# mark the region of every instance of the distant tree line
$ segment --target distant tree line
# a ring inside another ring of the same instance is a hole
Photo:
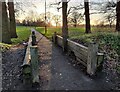
[[[45,26],[45,21],[41,21],[41,20],[34,21],[24,20],[21,22],[18,20],[16,20],[16,25],[21,26],[30,26],[43,27]],[[51,24],[47,24],[48,28]]]
[[[46,25],[48,26],[46,27],[55,26],[57,27],[62,25],[60,25],[61,20],[61,16],[56,14],[56,15],[49,12],[46,13],[46,22],[45,19],[45,13],[37,14],[36,12],[36,15],[34,11],[29,11],[28,15],[26,16],[24,20],[23,19],[21,23],[20,21],[16,19],[16,21],[17,25],[30,26],[35,26],[43,27]]]

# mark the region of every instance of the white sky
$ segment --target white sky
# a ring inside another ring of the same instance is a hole
[[[26,0],[28,1],[22,0],[14,0],[17,1],[22,2],[27,4],[33,2],[33,4],[37,7],[32,7],[34,6],[30,7],[30,5],[27,9],[26,7],[24,8],[25,12],[25,13],[21,15],[22,16],[18,18],[20,19],[24,19],[26,14],[31,10],[33,10],[39,14],[42,13],[46,12],[45,11],[45,0]],[[47,12],[50,12],[56,15],[57,14],[58,15],[62,15],[62,13],[60,9],[59,13],[56,8],[53,8],[49,7],[49,4],[53,2],[58,2],[62,0],[46,0],[47,6]],[[91,20],[91,24],[96,24],[98,20],[102,19],[102,15],[99,15],[95,14],[97,15],[92,15],[90,16]],[[71,5],[72,6],[79,4],[81,1],[83,3],[84,0],[71,0],[68,5],[68,9]],[[98,0],[100,1],[96,0],[90,0],[90,2],[100,2],[98,3],[104,2],[105,3],[107,1],[117,1],[115,0]],[[25,6],[20,6],[23,7]],[[80,11],[83,12],[85,11]]]

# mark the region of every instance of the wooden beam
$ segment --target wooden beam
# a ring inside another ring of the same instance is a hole
[[[31,62],[30,61],[31,65],[32,73],[32,77],[33,83],[39,83],[39,74],[38,61],[38,50],[37,46],[31,46],[30,48]]]
[[[31,84],[32,83],[31,79],[32,80],[31,74],[32,75],[31,71],[31,67],[30,63],[31,59],[30,52],[30,48],[32,39],[30,35],[29,39],[28,44],[26,51],[25,57],[22,65],[21,65],[23,69],[22,68],[23,78],[23,83],[26,84]]]
[[[73,52],[74,52],[75,57],[76,55],[76,60],[82,64],[87,67],[87,73],[91,75],[94,75],[98,67],[99,67],[103,64],[104,58],[104,54],[102,53],[98,53],[98,44],[92,43],[87,47],[84,46],[80,44],[75,42],[68,39],[67,38],[68,46],[68,50],[72,51]],[[55,39],[56,41],[57,39],[57,44],[62,47],[63,47],[63,37],[62,37],[58,35],[57,35]]]
[[[98,44],[92,43],[90,43],[88,47],[88,54],[87,67],[87,73],[90,75],[94,75],[96,71],[97,67],[97,56],[98,48]]]

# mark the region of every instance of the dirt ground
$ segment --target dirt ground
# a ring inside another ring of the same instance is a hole
[[[9,50],[3,53],[2,54],[2,86],[3,90],[17,90],[22,83],[21,74],[22,70],[21,66],[24,58],[25,53],[25,49],[23,45],[20,45],[13,47]]]

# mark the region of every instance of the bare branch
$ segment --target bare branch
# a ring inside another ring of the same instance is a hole
[[[50,4],[51,5],[60,5],[61,2],[58,2]]]

